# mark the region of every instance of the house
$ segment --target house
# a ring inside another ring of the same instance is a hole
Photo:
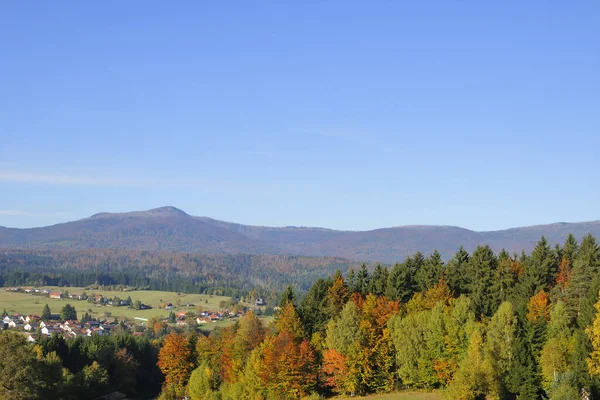
[[[258,306],[265,306],[266,304],[266,303],[263,298],[258,298],[257,300],[256,298],[255,305]]]
[[[164,302],[163,306],[165,310],[171,310],[173,308],[173,304],[169,302],[165,303]]]
[[[37,341],[38,337],[38,335],[36,334],[29,334],[26,340],[31,343],[35,343]]]
[[[34,289],[32,288],[25,288],[24,291],[26,293],[32,293]]]
[[[8,327],[11,328],[23,328],[24,326],[24,324],[20,321],[16,320],[12,320],[8,323]]]
[[[205,317],[197,317],[196,320],[197,324],[202,325],[200,324],[204,324],[210,322],[210,319],[209,319]]]
[[[40,319],[40,317],[36,315],[27,315],[25,319],[25,322],[29,323],[39,321]]]
[[[13,321],[13,318],[7,315],[3,318],[2,322],[6,324],[11,323],[9,322]]]
[[[176,314],[176,318],[180,320],[184,320],[186,318],[187,314],[186,312],[177,312]]]
[[[51,299],[62,299],[62,292],[50,292],[49,296],[50,296]]]
[[[80,331],[80,333],[81,335],[91,337],[92,333],[91,329],[83,328]]]
[[[35,331],[37,327],[36,325],[31,323],[28,323],[24,325],[23,328],[25,331]]]

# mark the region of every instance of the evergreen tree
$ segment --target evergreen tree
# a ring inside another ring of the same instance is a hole
[[[350,268],[348,272],[348,275],[346,280],[348,287],[352,292],[355,286],[355,272],[353,268]]]
[[[48,305],[49,304],[46,304],[43,309],[41,316],[41,320],[46,321],[47,321],[51,319],[51,311]]]
[[[470,294],[475,312],[478,317],[482,315],[491,316],[495,311],[495,301],[491,291],[493,279],[497,268],[497,260],[492,250],[487,246],[478,246],[469,260],[466,270],[467,287]]]
[[[381,296],[385,295],[387,287],[388,276],[388,272],[387,268],[385,268],[378,264],[375,269],[371,278],[370,283],[369,292],[377,296]]]
[[[357,274],[354,289],[353,291],[360,294],[364,296],[368,293],[370,284],[370,276],[367,270],[366,264],[363,263],[360,269]]]
[[[565,289],[565,300],[570,309],[571,315],[576,317],[580,316],[582,303],[590,288],[594,275],[599,270],[600,262],[599,248],[594,237],[588,234],[582,242],[572,268],[571,274]],[[588,323],[592,321],[585,321]]]
[[[283,309],[287,304],[288,303],[294,304],[295,300],[295,296],[292,287],[288,284],[285,290],[282,294],[280,298],[279,305],[279,307]]]
[[[441,280],[444,268],[444,264],[442,261],[440,253],[435,249],[434,252],[425,260],[420,268],[416,272],[416,279],[419,290],[423,292],[431,288]]]
[[[75,308],[69,304],[67,304],[61,309],[60,316],[60,317],[62,321],[73,320],[77,320],[77,314]]]
[[[517,283],[518,279],[517,271],[513,267],[514,262],[506,250],[503,249],[498,256],[498,267],[495,272],[491,289],[493,301],[495,302],[494,307],[497,307],[500,303],[508,300],[512,298],[515,285]]]
[[[457,296],[468,292],[468,283],[466,280],[466,273],[469,260],[469,254],[461,245],[459,249],[448,263],[444,272],[444,276],[451,291]]]
[[[408,302],[414,293],[414,283],[413,279],[414,273],[410,268],[407,262],[405,262],[400,264],[398,263],[394,265],[389,274],[386,290],[386,294],[388,298],[399,301],[402,303]]]
[[[548,290],[554,284],[558,270],[558,265],[555,257],[545,237],[543,236],[536,245],[530,256],[525,264],[525,273],[522,280],[519,294],[522,299],[527,299],[541,290]]]
[[[324,331],[329,316],[328,309],[328,298],[329,288],[327,282],[323,279],[318,279],[310,288],[306,296],[305,296],[299,309],[299,313],[308,337],[312,337],[313,333],[321,331]]]
[[[575,261],[579,248],[578,243],[575,236],[570,232],[564,244],[561,249],[561,256],[565,258],[571,262],[571,265]]]

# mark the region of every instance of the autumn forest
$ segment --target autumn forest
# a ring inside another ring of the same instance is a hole
[[[392,266],[359,267],[318,279],[306,290],[291,286],[279,292],[274,322],[266,323],[250,309],[231,326],[215,329],[210,334],[154,320],[136,334],[123,328],[108,337],[66,339],[56,335],[43,338],[34,344],[27,344],[23,336],[10,332],[0,334],[0,363],[4,371],[0,393],[3,398],[81,398],[82,393],[101,395],[117,390],[133,398],[196,399],[315,399],[343,395],[363,395],[409,389],[433,390],[450,399],[555,399],[596,398],[600,393],[600,246],[591,234],[579,242],[571,234],[562,246],[551,247],[543,236],[530,254],[495,253],[487,246],[480,246],[470,254],[461,247],[446,263],[438,252],[427,255],[417,253]]]

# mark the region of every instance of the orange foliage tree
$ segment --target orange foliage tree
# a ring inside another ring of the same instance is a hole
[[[535,295],[530,298],[528,305],[528,312],[526,316],[529,321],[535,321],[541,318],[548,322],[550,318],[550,300],[548,294],[542,289]]]
[[[172,333],[165,337],[164,343],[159,352],[157,364],[165,377],[165,386],[174,386],[177,391],[183,391],[194,367],[194,363],[192,359],[192,353],[189,342],[182,334]]]
[[[284,330],[274,337],[267,337],[260,348],[262,361],[259,368],[258,375],[268,391],[278,398],[287,398],[298,399],[304,397],[315,387],[317,376],[317,369],[314,352],[307,340],[300,340],[290,333]]]

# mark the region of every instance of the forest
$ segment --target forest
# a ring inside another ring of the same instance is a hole
[[[118,285],[132,286],[141,289],[197,293],[206,293],[231,296],[241,296],[255,289],[262,294],[273,291],[281,292],[288,284],[305,292],[317,278],[329,276],[338,268],[344,272],[349,268],[360,266],[359,263],[336,257],[311,257],[288,255],[210,255],[189,253],[140,251],[117,249],[95,249],[72,251],[0,249],[0,286],[86,286],[96,284],[103,286]]]
[[[413,255],[391,267],[359,268],[317,279],[306,293],[296,293],[288,286],[281,294],[275,322],[267,326],[250,311],[232,326],[214,330],[208,336],[155,321],[137,338],[126,332],[106,338],[95,337],[70,341],[55,336],[31,345],[9,333],[0,334],[0,361],[3,371],[0,387],[1,398],[76,398],[80,389],[99,394],[117,390],[135,398],[147,398],[158,395],[160,399],[280,399],[327,398],[338,394],[361,395],[405,389],[434,389],[449,399],[551,399],[600,398],[600,248],[595,238],[588,234],[579,244],[571,234],[562,246],[551,248],[543,236],[530,254],[495,253],[487,246],[480,246],[471,253],[460,248],[449,262],[443,262],[439,253]],[[15,394],[24,387],[32,389],[27,397],[19,397]],[[33,378],[19,371],[38,371]]]

